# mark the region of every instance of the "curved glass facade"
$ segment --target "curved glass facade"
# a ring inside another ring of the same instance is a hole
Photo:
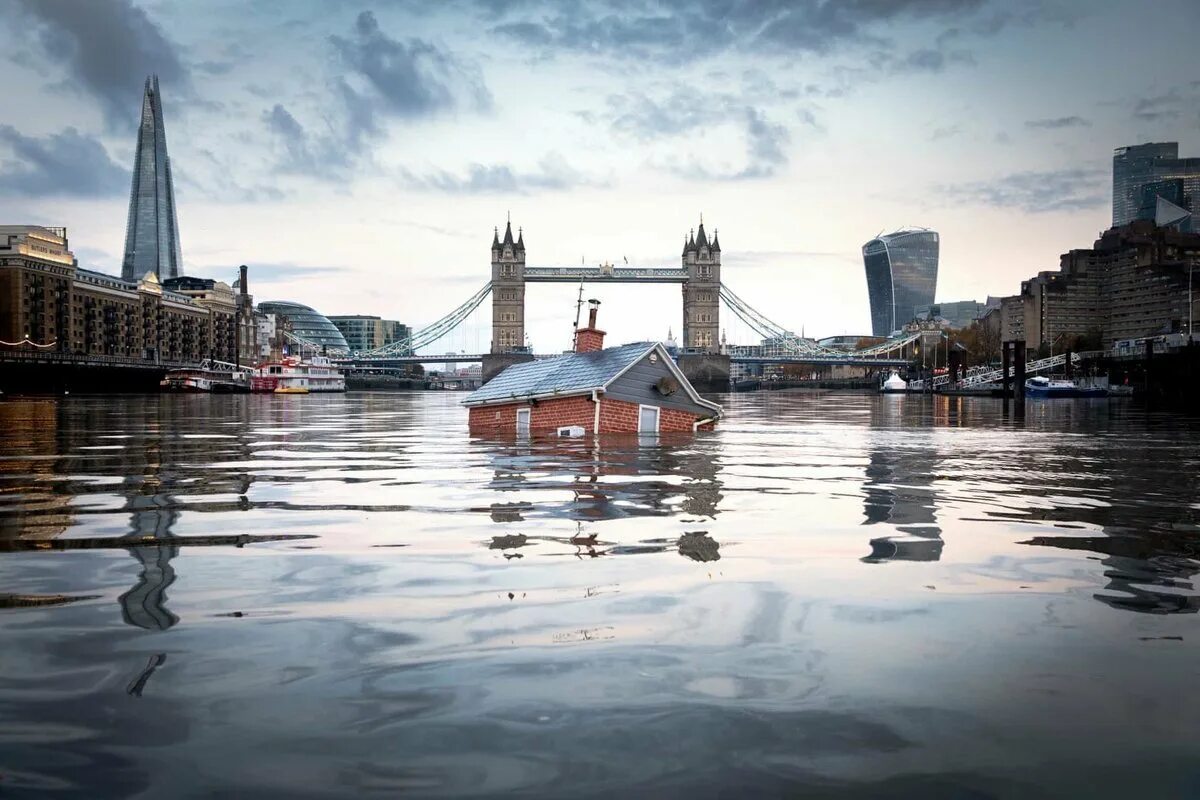
[[[869,295],[873,336],[887,336],[913,319],[917,308],[933,304],[936,286],[939,251],[939,238],[936,232],[924,229],[897,231],[871,240],[862,247]]]
[[[349,348],[343,335],[333,323],[323,315],[309,307],[298,303],[282,301],[270,301],[257,304],[257,310],[263,313],[285,318],[289,321],[292,333],[297,336],[321,346],[333,349],[340,349],[348,352]]]

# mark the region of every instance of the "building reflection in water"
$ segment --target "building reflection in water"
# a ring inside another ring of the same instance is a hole
[[[1200,541],[1195,536],[1145,533],[1115,533],[1103,536],[1036,536],[1021,544],[1100,553],[1106,555],[1100,562],[1104,567],[1103,575],[1109,581],[1103,590],[1092,595],[1096,600],[1118,609],[1153,614],[1200,613],[1200,599],[1194,579],[1200,572]]]
[[[905,404],[905,396],[886,395],[875,398],[871,406],[868,451],[869,462],[865,469],[864,494],[864,525],[890,525],[899,533],[870,538],[871,553],[860,560],[867,563],[878,563],[897,560],[914,561],[938,561],[941,555],[943,542],[935,514],[937,499],[933,484],[939,457],[933,447],[914,446],[909,439],[898,434],[898,429],[906,423],[905,408],[916,409],[916,403]]]

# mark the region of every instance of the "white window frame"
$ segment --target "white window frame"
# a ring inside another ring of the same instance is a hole
[[[660,406],[639,404],[637,433],[642,434],[657,434],[660,432],[661,420],[661,410]],[[646,409],[654,410],[655,416],[655,425],[653,431],[645,431],[641,429],[642,419],[642,412]]]
[[[516,409],[516,434],[521,437],[528,437],[530,434],[531,420],[531,407],[526,406]],[[525,418],[525,428],[522,432],[521,425],[521,421],[523,414]]]

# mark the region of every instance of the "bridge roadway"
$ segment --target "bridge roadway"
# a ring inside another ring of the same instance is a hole
[[[826,355],[812,356],[798,356],[780,357],[750,356],[730,356],[731,363],[770,365],[803,364],[824,365],[852,365],[872,367],[900,367],[909,365],[908,360],[878,357],[830,356]],[[456,354],[432,355],[393,356],[333,359],[338,366],[356,369],[397,367],[402,365],[441,363],[482,363],[485,354]],[[562,354],[537,354],[534,359],[552,358]]]
[[[688,279],[688,272],[686,268],[672,267],[614,267],[609,265],[589,267],[585,266],[567,267],[525,267],[523,274],[525,282],[556,282],[577,283],[581,281],[590,282],[653,283],[685,283]]]

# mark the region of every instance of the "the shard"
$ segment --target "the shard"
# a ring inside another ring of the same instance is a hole
[[[182,276],[182,263],[172,178],[167,151],[158,78],[152,75],[146,81],[133,173],[122,273],[123,280],[138,281],[148,272],[155,272],[160,280]]]

